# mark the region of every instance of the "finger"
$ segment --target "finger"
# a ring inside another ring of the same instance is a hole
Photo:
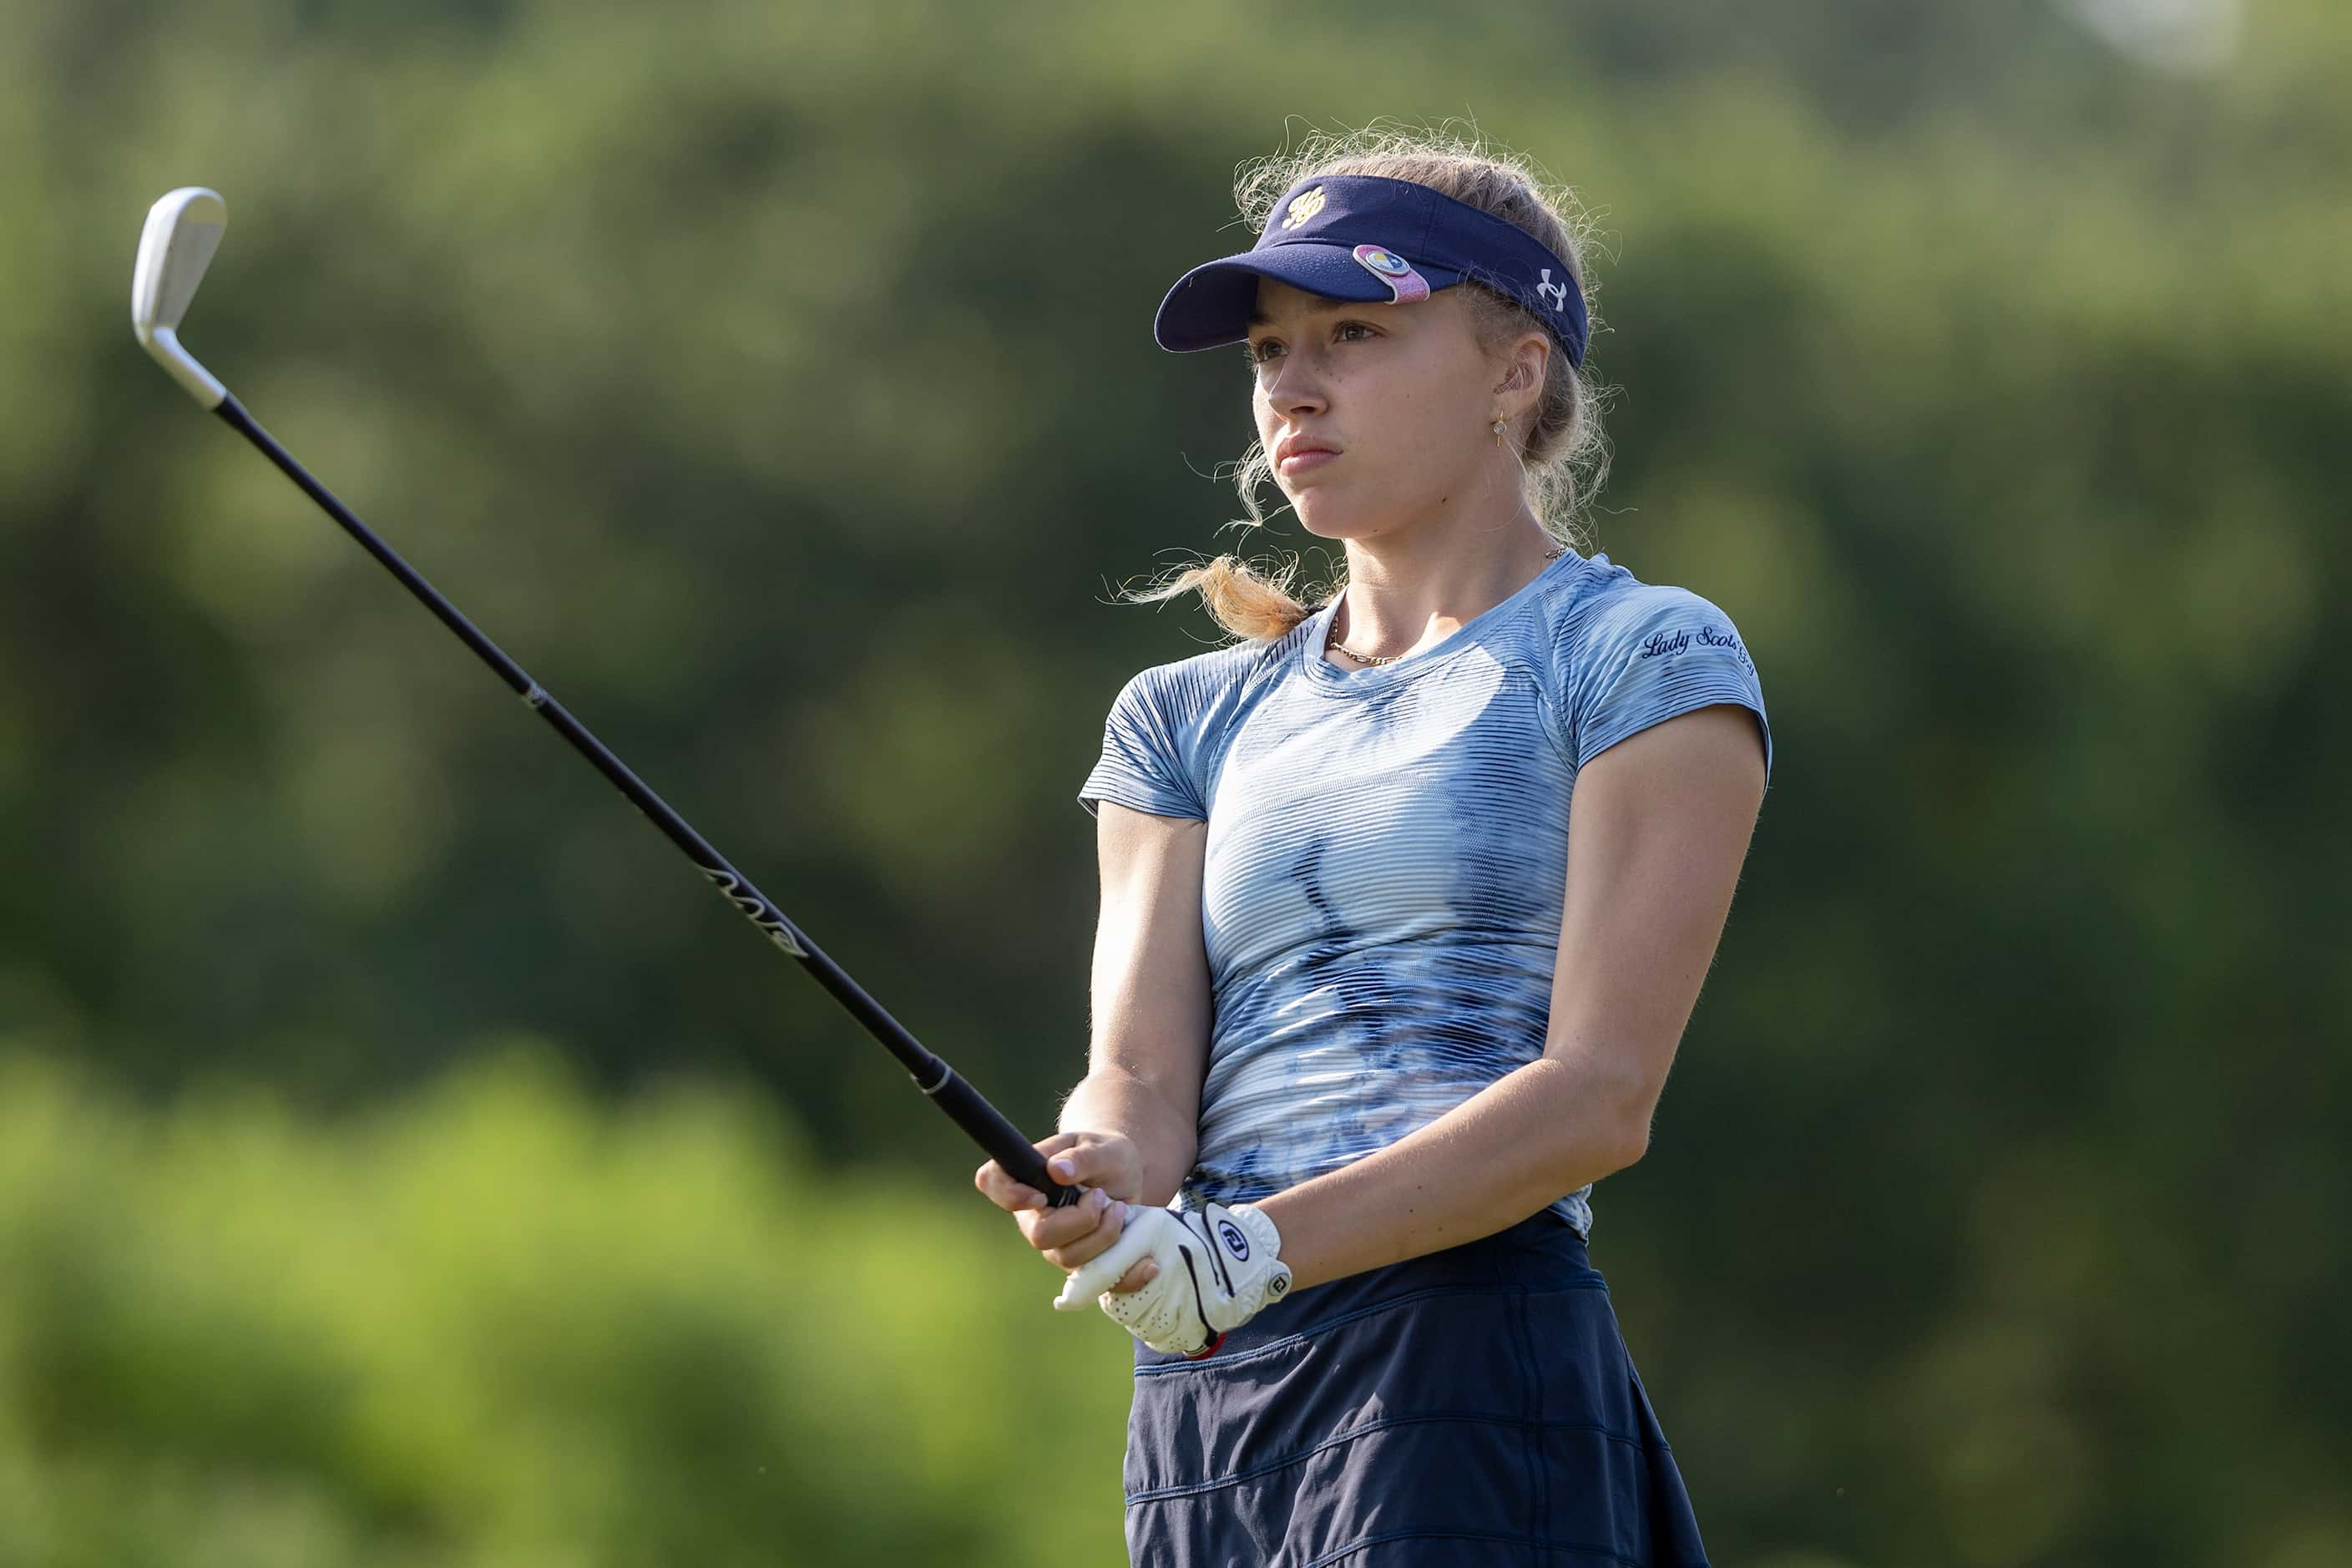
[[[1070,1273],[1054,1304],[1057,1310],[1080,1311],[1094,1305],[1097,1298],[1113,1283],[1122,1279],[1131,1266],[1151,1252],[1157,1225],[1150,1223],[1151,1212],[1147,1210],[1133,1216],[1139,1222],[1129,1226],[1112,1247]]]
[[[1045,1207],[1048,1200],[1043,1192],[1009,1175],[998,1162],[992,1160],[982,1163],[974,1173],[974,1185],[999,1206],[1013,1211]],[[1061,1131],[1035,1144],[1041,1159],[1067,1149],[1080,1134]]]
[[[1040,1209],[1047,1207],[1047,1201],[1043,1192],[1012,1179],[992,1161],[975,1173],[975,1184],[982,1194],[999,1207],[1014,1212]]]
[[[1089,1131],[1066,1135],[1073,1141],[1047,1159],[1047,1173],[1055,1180],[1070,1184],[1098,1184],[1104,1176],[1117,1173],[1114,1168],[1118,1163],[1108,1155],[1100,1135]]]
[[[1021,1213],[1015,1219],[1032,1245],[1042,1251],[1066,1247],[1093,1233],[1114,1201],[1101,1189],[1088,1189],[1075,1205],[1059,1208]]]
[[[1048,1160],[1055,1155],[1066,1153],[1082,1142],[1088,1135],[1076,1131],[1063,1131],[1052,1135],[1034,1145],[1042,1160]]]
[[[1078,1211],[1090,1215],[1093,1223],[1075,1226],[1076,1234],[1050,1247],[1040,1247],[1048,1261],[1066,1270],[1076,1268],[1113,1245],[1121,1232],[1124,1205],[1111,1200],[1099,1189],[1092,1190]],[[1056,1216],[1075,1211],[1055,1211]]]
[[[1112,1294],[1127,1294],[1141,1289],[1156,1278],[1159,1272],[1157,1258],[1148,1257],[1133,1266],[1118,1281],[1108,1288]]]
[[[1078,1132],[1064,1131],[1054,1134],[1034,1145],[1041,1159],[1068,1149],[1084,1135]],[[982,1163],[976,1173],[976,1183],[992,1172],[1002,1173],[1001,1163],[992,1159]]]

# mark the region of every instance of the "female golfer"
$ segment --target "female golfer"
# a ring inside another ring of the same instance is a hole
[[[1067,1278],[1058,1307],[1103,1309],[1138,1336],[1125,1484],[1129,1554],[1150,1568],[1436,1568],[1459,1564],[1700,1565],[1704,1551],[1686,1492],[1586,1251],[1591,1184],[1641,1158],[1669,1066],[1720,935],[1768,778],[1770,749],[1757,673],[1731,621],[1709,601],[1572,550],[1560,539],[1600,439],[1583,364],[1591,329],[1578,234],[1534,175],[1474,147],[1394,134],[1319,144],[1242,183],[1257,244],[1186,272],[1159,308],[1156,341],[1173,352],[1244,344],[1259,443],[1242,481],[1270,473],[1307,531],[1345,544],[1345,586],[1314,608],[1228,557],[1183,576],[1241,642],[1141,673],[1118,696],[1082,800],[1097,812],[1102,885],[1090,1067],[1040,1151],[1086,1200],[1057,1211],[990,1162],[976,1183]]]

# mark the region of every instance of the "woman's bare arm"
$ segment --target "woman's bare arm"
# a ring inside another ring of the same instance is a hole
[[[1103,893],[1094,963],[1091,1069],[1065,1100],[1058,1132],[1036,1144],[1057,1179],[1092,1189],[1077,1205],[1047,1211],[1043,1194],[1009,1177],[992,1159],[974,1173],[976,1187],[1013,1215],[1026,1239],[1056,1268],[1075,1269],[1115,1244],[1125,1228],[1125,1203],[1166,1207],[1194,1161],[1211,1014],[1210,987],[1200,915],[1206,824],[1137,812],[1100,803],[1097,835]],[[1151,1278],[1151,1265],[1140,1261],[1109,1289],[1132,1291]]]
[[[1507,1227],[1570,1193],[1637,1161],[1646,1150],[1651,1117],[1722,931],[1765,787],[1765,754],[1752,713],[1719,704],[1660,723],[1612,747],[1581,769],[1572,802],[1565,906],[1545,1052],[1391,1146],[1258,1203],[1279,1228],[1295,1289],[1464,1243]]]
[[[1063,1131],[1120,1132],[1136,1145],[1142,1166],[1137,1190],[1111,1195],[1154,1205],[1168,1205],[1194,1162],[1211,1017],[1211,990],[1202,935],[1201,900],[1206,825],[1198,821],[1152,816],[1103,801],[1098,806],[1097,838],[1102,896],[1092,973],[1092,1034],[1089,1071],[1066,1098],[1058,1124]]]

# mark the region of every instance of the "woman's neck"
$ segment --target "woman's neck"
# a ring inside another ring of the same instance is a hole
[[[1331,624],[1331,642],[1365,654],[1393,658],[1435,643],[1520,589],[1539,574],[1558,546],[1525,505],[1501,522],[1418,529],[1348,542],[1348,583]],[[1329,662],[1350,670],[1363,667],[1335,649],[1326,655]]]

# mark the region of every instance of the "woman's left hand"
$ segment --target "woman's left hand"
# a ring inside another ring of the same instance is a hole
[[[1271,1219],[1252,1205],[1210,1205],[1198,1211],[1131,1207],[1119,1240],[1071,1274],[1055,1307],[1064,1310],[1082,1310],[1090,1297],[1097,1297],[1103,1310],[1154,1350],[1200,1358],[1213,1352],[1223,1335],[1287,1293],[1293,1272],[1279,1258],[1281,1238]],[[1148,1259],[1157,1269],[1139,1289],[1113,1291],[1109,1287]]]

